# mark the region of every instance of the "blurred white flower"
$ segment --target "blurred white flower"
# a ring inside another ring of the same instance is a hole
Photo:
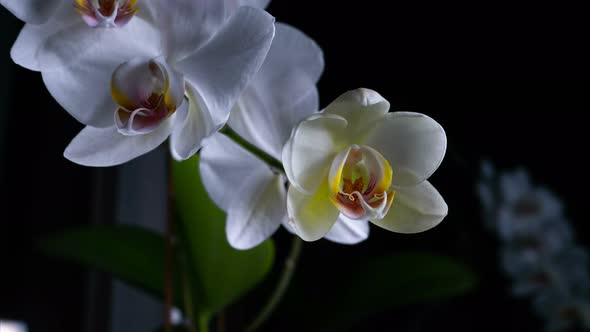
[[[565,331],[577,328],[590,329],[590,260],[587,251],[575,244],[573,231],[568,221],[563,215],[562,202],[545,188],[533,186],[527,173],[522,169],[497,175],[489,163],[484,163],[482,167],[482,179],[477,185],[487,225],[498,235],[502,243],[501,256],[501,267],[512,280],[512,293],[516,296],[529,296],[533,298],[533,306],[536,313],[546,321],[546,331]]]
[[[529,235],[534,232],[539,231],[544,227],[546,222],[550,222],[562,213],[562,204],[554,194],[544,188],[533,187],[527,173],[522,169],[498,175],[498,179],[494,178],[493,168],[488,162],[482,164],[482,179],[478,185],[478,191],[486,216],[487,223],[505,239]]]
[[[184,316],[182,312],[179,308],[175,307],[173,307],[170,312],[170,321],[173,326],[175,326],[183,324],[185,321]]]
[[[297,125],[282,151],[282,160],[289,182],[287,204],[290,223],[301,238],[307,241],[314,241],[327,235],[337,221],[342,219],[366,227],[368,221],[391,231],[403,233],[414,233],[424,231],[435,226],[446,216],[448,207],[439,193],[426,179],[439,167],[446,150],[446,136],[442,127],[431,118],[422,114],[402,112],[389,113],[389,103],[374,90],[358,89],[343,94],[320,113],[312,115]]]
[[[554,194],[543,188],[534,188],[531,184],[528,176],[524,170],[517,170],[516,172],[502,174],[499,179],[500,183],[501,196],[505,200],[498,212],[498,222],[499,230],[504,238],[515,237],[522,235],[527,235],[541,227],[547,222],[560,215],[562,209],[561,202],[556,198]]]
[[[518,275],[523,273],[527,268],[531,266],[535,268],[541,265],[555,260],[564,253],[572,252],[573,233],[569,225],[566,221],[557,221],[552,223],[548,223],[543,228],[530,233],[526,235],[522,234],[516,238],[512,238],[508,241],[503,237],[504,248],[502,250],[502,262],[504,270],[511,275]]]
[[[0,332],[28,332],[28,330],[27,325],[23,322],[4,320],[0,319]]]
[[[239,7],[210,38],[203,32],[211,29],[211,22],[202,15],[202,11],[225,13],[226,8],[223,1],[170,0],[158,2],[157,26],[146,24],[117,29],[108,38],[93,46],[92,52],[69,65],[56,66],[54,70],[42,71],[44,82],[52,95],[66,111],[87,126],[69,145],[64,154],[70,161],[89,166],[109,166],[124,163],[157,147],[170,136],[171,152],[176,159],[187,159],[199,149],[204,138],[213,134],[224,125],[234,104],[264,61],[274,35],[274,18],[263,10],[250,7]],[[71,62],[71,55],[78,52],[88,34],[74,34],[55,41],[54,61],[61,63]]]
[[[534,294],[539,291],[543,291],[551,289],[559,289],[568,292],[578,289],[583,285],[587,285],[590,278],[587,267],[588,262],[588,256],[586,252],[580,248],[569,245],[554,252],[545,253],[542,251],[538,251],[533,248],[505,248],[502,252],[502,262],[504,270],[513,280],[513,294],[517,296],[526,296]]]
[[[533,308],[538,315],[544,318],[545,322],[545,331],[550,332],[556,332],[572,330],[576,330],[585,331],[590,329],[590,301],[588,297],[588,293],[584,294],[580,294],[555,291],[546,291],[536,296],[533,301]]]

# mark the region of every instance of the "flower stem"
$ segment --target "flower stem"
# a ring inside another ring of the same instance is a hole
[[[225,332],[226,330],[226,315],[224,310],[222,310],[218,312],[217,317],[217,332]]]
[[[288,256],[285,261],[282,273],[276,287],[268,301],[255,319],[245,330],[247,332],[253,332],[260,328],[272,314],[282,299],[289,285],[295,271],[297,262],[301,253],[303,241],[298,236],[294,235],[290,251]]]
[[[208,332],[209,330],[209,315],[204,314],[200,314],[198,318],[198,322],[197,323],[199,327],[198,331],[201,332]]]
[[[173,272],[174,266],[173,262],[174,252],[174,213],[175,205],[172,172],[172,162],[168,157],[167,178],[168,182],[167,205],[167,215],[165,235],[165,246],[164,279],[164,332],[173,332],[171,319],[173,298]]]
[[[194,317],[194,309],[192,297],[192,288],[190,284],[189,278],[185,270],[183,273],[183,291],[184,311],[187,319],[187,323],[186,327],[189,332],[196,332],[195,325],[194,327],[195,322]]]
[[[281,162],[262,150],[257,147],[242,137],[228,126],[225,126],[219,131],[229,137],[232,140],[246,150],[250,152],[273,168],[280,172],[284,173],[284,169]]]

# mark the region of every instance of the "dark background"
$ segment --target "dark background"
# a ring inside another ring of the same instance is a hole
[[[267,10],[280,21],[294,25],[315,39],[325,49],[326,69],[319,85],[322,107],[346,90],[362,87],[376,89],[392,103],[394,110],[424,112],[442,123],[450,142],[447,157],[431,181],[443,195],[449,206],[449,215],[442,224],[428,232],[409,236],[396,234],[373,228],[370,239],[359,246],[347,247],[321,241],[306,245],[297,275],[298,281],[312,284],[316,273],[328,273],[333,268],[355,259],[410,249],[419,249],[452,256],[471,265],[481,279],[477,290],[465,296],[433,304],[411,306],[379,314],[353,328],[357,331],[429,331],[442,328],[458,331],[534,331],[542,329],[540,323],[530,311],[529,301],[512,299],[507,291],[510,285],[498,269],[498,241],[484,230],[474,189],[480,161],[484,158],[491,160],[500,168],[527,167],[536,183],[547,186],[564,200],[566,213],[574,223],[578,240],[588,248],[590,244],[586,214],[589,182],[587,174],[588,90],[587,33],[583,33],[582,10],[565,4],[483,4],[441,2],[435,5],[419,2],[413,6],[382,1],[332,2],[275,0]],[[97,191],[97,184],[113,182],[113,170],[99,170],[78,166],[64,159],[61,152],[82,127],[53,101],[44,88],[39,74],[11,64],[9,49],[22,23],[0,7],[0,187],[2,191],[0,226],[0,317],[26,320],[33,331],[81,331],[85,323],[87,272],[83,268],[44,257],[33,250],[36,239],[45,234],[113,215],[100,204],[108,207],[108,188]],[[305,311],[280,314],[267,325],[267,331],[287,330]],[[228,315],[235,315],[238,324],[248,310],[238,304],[229,309]],[[277,236],[279,257],[287,250],[287,237],[282,230]],[[319,294],[309,292],[310,302]],[[266,293],[259,289],[253,296]]]

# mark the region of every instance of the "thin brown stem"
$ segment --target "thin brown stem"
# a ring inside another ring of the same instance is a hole
[[[175,204],[173,183],[172,174],[172,161],[168,158],[167,176],[168,178],[167,208],[168,212],[167,215],[165,237],[165,242],[164,283],[164,332],[173,332],[172,322],[171,319],[173,299],[173,291],[174,287],[173,282],[174,258],[174,214]]]
[[[224,310],[221,310],[217,315],[217,332],[225,332],[226,330],[226,315]]]

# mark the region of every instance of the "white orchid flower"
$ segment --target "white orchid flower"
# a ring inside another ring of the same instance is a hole
[[[17,17],[27,23],[21,31],[11,50],[11,56],[14,62],[28,69],[38,71],[52,70],[60,64],[51,61],[51,54],[55,52],[56,40],[67,39],[72,35],[78,35],[76,42],[80,44],[77,53],[71,54],[68,63],[74,62],[81,57],[92,53],[95,46],[110,38],[113,28],[127,29],[127,24],[135,25],[154,24],[162,1],[166,6],[165,10],[176,3],[163,0],[0,0],[0,4],[4,6]],[[263,8],[269,3],[265,0],[218,0],[214,1],[194,0],[193,2],[198,11],[191,10],[192,19],[198,23],[200,39],[205,39],[211,36],[228,16],[234,13],[240,5],[244,5]]]
[[[534,233],[541,233],[548,223],[552,223],[554,219],[559,218],[563,211],[563,204],[556,195],[546,188],[540,187],[535,187],[531,181],[528,173],[523,169],[519,169],[512,172],[507,172],[499,175],[498,183],[499,187],[498,198],[502,200],[497,208],[496,224],[497,230],[501,237],[506,240],[525,236],[529,236]]]
[[[96,45],[104,42],[115,29],[128,29],[135,30],[137,25],[154,24],[154,17],[158,0],[0,0],[0,3],[20,19],[26,22],[11,50],[11,56],[14,62],[28,69],[38,71],[55,69],[59,64],[51,61],[51,54],[55,52],[55,47],[60,44],[59,40],[68,39],[73,35],[79,36],[76,40],[79,44],[78,53],[72,54],[69,63],[79,58],[92,53]]]
[[[157,21],[158,27],[148,24],[129,25],[124,29],[117,29],[93,48],[93,52],[71,63],[50,71],[42,71],[43,80],[52,95],[62,107],[79,121],[87,125],[68,146],[64,154],[66,158],[79,164],[91,166],[109,166],[123,163],[154,149],[169,137],[172,155],[177,159],[187,159],[199,149],[204,138],[214,133],[226,123],[231,109],[243,90],[262,64],[274,37],[274,18],[262,10],[251,7],[240,7],[211,38],[202,32],[212,28],[205,16],[198,13],[206,9],[214,13],[223,12],[225,4],[217,1],[170,0],[159,2]],[[80,41],[88,34],[72,34],[65,38],[57,40],[51,57],[53,62],[66,62],[79,51]],[[212,8],[202,7],[207,3]]]
[[[346,218],[360,224],[372,223],[391,231],[403,233],[414,233],[424,231],[435,226],[446,216],[448,208],[442,197],[426,179],[439,167],[446,150],[446,136],[442,127],[430,117],[416,113],[400,112],[388,113],[390,103],[373,90],[359,89],[343,94],[320,113],[309,117],[297,126],[282,151],[282,161],[290,183],[287,202],[290,222],[298,234],[306,241],[314,241],[327,235],[339,218]]]
[[[275,39],[267,57],[259,72],[240,98],[228,121],[229,126],[243,138],[276,160],[280,160],[282,147],[289,137],[292,129],[298,122],[319,110],[319,101],[316,83],[324,68],[323,54],[317,44],[301,32],[287,25],[277,23]],[[286,198],[286,179],[279,166],[271,165],[240,146],[223,134],[214,134],[200,152],[200,171],[203,183],[214,202],[227,213],[226,232],[229,243],[237,249],[248,249],[256,246],[272,235],[282,224],[288,228]],[[367,238],[368,229],[343,221],[327,236],[331,240],[344,243],[355,243]]]

